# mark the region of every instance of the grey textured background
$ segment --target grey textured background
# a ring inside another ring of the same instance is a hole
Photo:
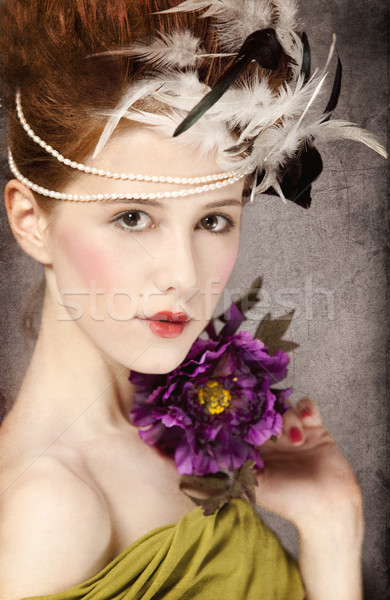
[[[253,328],[260,317],[270,310],[274,316],[284,315],[294,306],[296,313],[288,335],[301,346],[292,355],[289,382],[295,389],[295,399],[305,395],[313,397],[320,405],[325,423],[354,467],[364,494],[366,525],[364,553],[365,599],[384,600],[389,593],[386,577],[386,527],[389,492],[388,473],[386,479],[386,397],[388,309],[386,303],[388,220],[385,161],[366,148],[355,143],[343,142],[320,148],[326,170],[314,186],[312,209],[306,211],[290,203],[286,206],[275,198],[263,196],[246,208],[243,226],[245,233],[237,266],[228,285],[229,290],[244,290],[259,273],[264,277],[262,302],[251,314]],[[336,32],[344,71],[342,95],[335,116],[356,122],[368,128],[386,143],[387,105],[388,6],[385,0],[332,0],[325,4],[319,0],[305,0],[299,4],[312,49],[314,65],[323,66],[329,47],[332,32]],[[21,316],[27,298],[42,275],[41,267],[25,256],[13,241],[1,206],[0,319],[2,342],[0,350],[1,385],[3,407],[10,404],[15,396],[32,348],[23,338]],[[296,548],[295,532],[281,520],[268,517],[272,526],[279,531],[289,548]]]

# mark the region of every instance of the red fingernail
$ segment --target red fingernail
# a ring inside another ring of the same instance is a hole
[[[306,407],[307,408],[303,408],[301,412],[301,416],[302,418],[312,416],[312,413],[310,409]]]
[[[301,431],[300,429],[296,427],[292,427],[289,432],[289,436],[292,443],[297,443],[302,441],[303,440],[303,436]]]

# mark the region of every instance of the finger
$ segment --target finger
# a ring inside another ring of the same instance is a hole
[[[305,439],[305,435],[303,425],[301,420],[294,408],[289,408],[283,416],[283,433],[281,439],[285,440],[294,445],[301,445]]]
[[[322,426],[323,422],[318,408],[316,404],[312,399],[308,398],[301,398],[297,404],[296,409],[301,421],[301,424],[305,427],[315,427]]]

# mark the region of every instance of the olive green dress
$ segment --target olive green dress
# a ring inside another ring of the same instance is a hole
[[[248,502],[242,499],[235,499],[211,516],[204,517],[201,508],[197,508],[180,519],[176,525],[163,526],[150,532],[132,544],[95,576],[69,590],[47,596],[34,597],[34,600],[123,600],[188,600],[193,599],[216,600],[304,600],[304,591],[295,561],[285,552],[275,534],[264,525]]]

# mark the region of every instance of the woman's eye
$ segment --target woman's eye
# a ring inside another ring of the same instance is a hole
[[[226,233],[231,230],[234,226],[233,220],[225,216],[216,214],[204,216],[199,222],[200,226],[202,229],[216,233]]]
[[[145,229],[150,227],[153,222],[150,216],[145,213],[141,211],[136,210],[132,210],[122,214],[115,218],[115,224],[121,228],[133,231],[141,231]]]

